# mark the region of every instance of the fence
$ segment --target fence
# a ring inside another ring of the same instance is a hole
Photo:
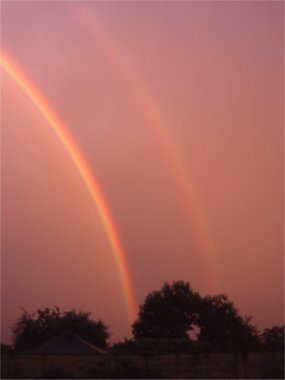
[[[132,378],[196,379],[284,379],[284,352],[250,352],[248,353],[222,353],[175,355],[135,355],[131,356],[93,355],[15,355],[3,355],[1,362],[1,379],[52,378]]]

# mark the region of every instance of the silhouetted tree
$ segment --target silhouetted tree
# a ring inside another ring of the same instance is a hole
[[[217,347],[226,350],[235,350],[256,348],[259,344],[256,328],[250,323],[250,318],[246,317],[242,318],[239,314],[233,303],[229,300],[227,295],[223,294],[213,296],[207,296],[202,300],[197,323],[200,328],[198,339],[201,342],[205,342],[210,343]]]
[[[250,322],[250,318],[246,317],[241,317],[234,305],[225,294],[202,297],[190,287],[189,283],[180,281],[170,284],[166,283],[160,291],[154,291],[147,296],[144,303],[140,307],[138,320],[133,324],[132,329],[135,342],[144,339],[183,339],[190,342],[189,331],[196,326],[200,329],[197,335],[198,339],[194,344],[183,344],[183,342],[168,341],[166,348],[160,341],[159,345],[165,349],[172,346],[180,349],[192,351],[204,349],[205,350],[227,350],[256,349],[259,345],[259,341],[256,329]],[[138,346],[128,342],[121,346],[120,349]],[[151,347],[155,347],[154,342],[145,342],[152,345]]]
[[[280,350],[280,351],[284,350],[284,332],[285,326],[283,325],[281,326],[274,326],[271,328],[264,329],[263,333],[261,334],[262,344],[262,345],[265,350],[274,351]]]
[[[83,339],[101,348],[105,349],[107,345],[107,340],[109,336],[108,328],[101,320],[95,321],[90,318],[90,313],[86,312],[71,310],[66,312],[60,312],[59,308],[55,306],[53,309],[47,308],[41,310],[37,310],[36,314],[31,314],[24,310],[22,315],[16,323],[13,329],[13,344],[16,350],[27,350],[37,346],[64,331],[68,331],[74,333]]]
[[[135,339],[148,338],[172,338],[189,339],[188,331],[192,329],[192,325],[196,323],[200,302],[201,304],[201,296],[191,288],[189,283],[178,281],[171,284],[165,283],[161,290],[152,292],[146,298],[144,304],[140,306],[138,320],[133,324],[132,328],[133,334]]]

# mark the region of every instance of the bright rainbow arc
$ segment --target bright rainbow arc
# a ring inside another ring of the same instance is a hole
[[[76,143],[66,128],[63,122],[31,81],[3,50],[1,52],[1,67],[15,82],[27,96],[36,108],[47,122],[63,145],[68,155],[74,164],[86,186],[93,202],[97,209],[106,232],[112,252],[119,274],[124,294],[130,324],[136,319],[136,302],[131,279],[123,249],[121,244],[113,221],[101,190],[89,166]]]

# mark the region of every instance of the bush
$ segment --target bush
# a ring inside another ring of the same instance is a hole
[[[183,339],[148,339],[130,340],[124,339],[126,341],[114,344],[111,350],[114,355],[128,355],[153,354],[151,355],[176,354],[199,353],[205,352],[222,351],[221,348],[208,343],[205,343]]]

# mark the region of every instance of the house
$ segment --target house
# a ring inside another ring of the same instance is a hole
[[[36,354],[43,355],[41,354],[52,355],[61,355],[59,354],[68,355],[99,355],[106,354],[106,351],[99,348],[80,338],[76,334],[69,332],[64,332],[52,338],[48,341],[43,344],[26,352],[32,354]]]

